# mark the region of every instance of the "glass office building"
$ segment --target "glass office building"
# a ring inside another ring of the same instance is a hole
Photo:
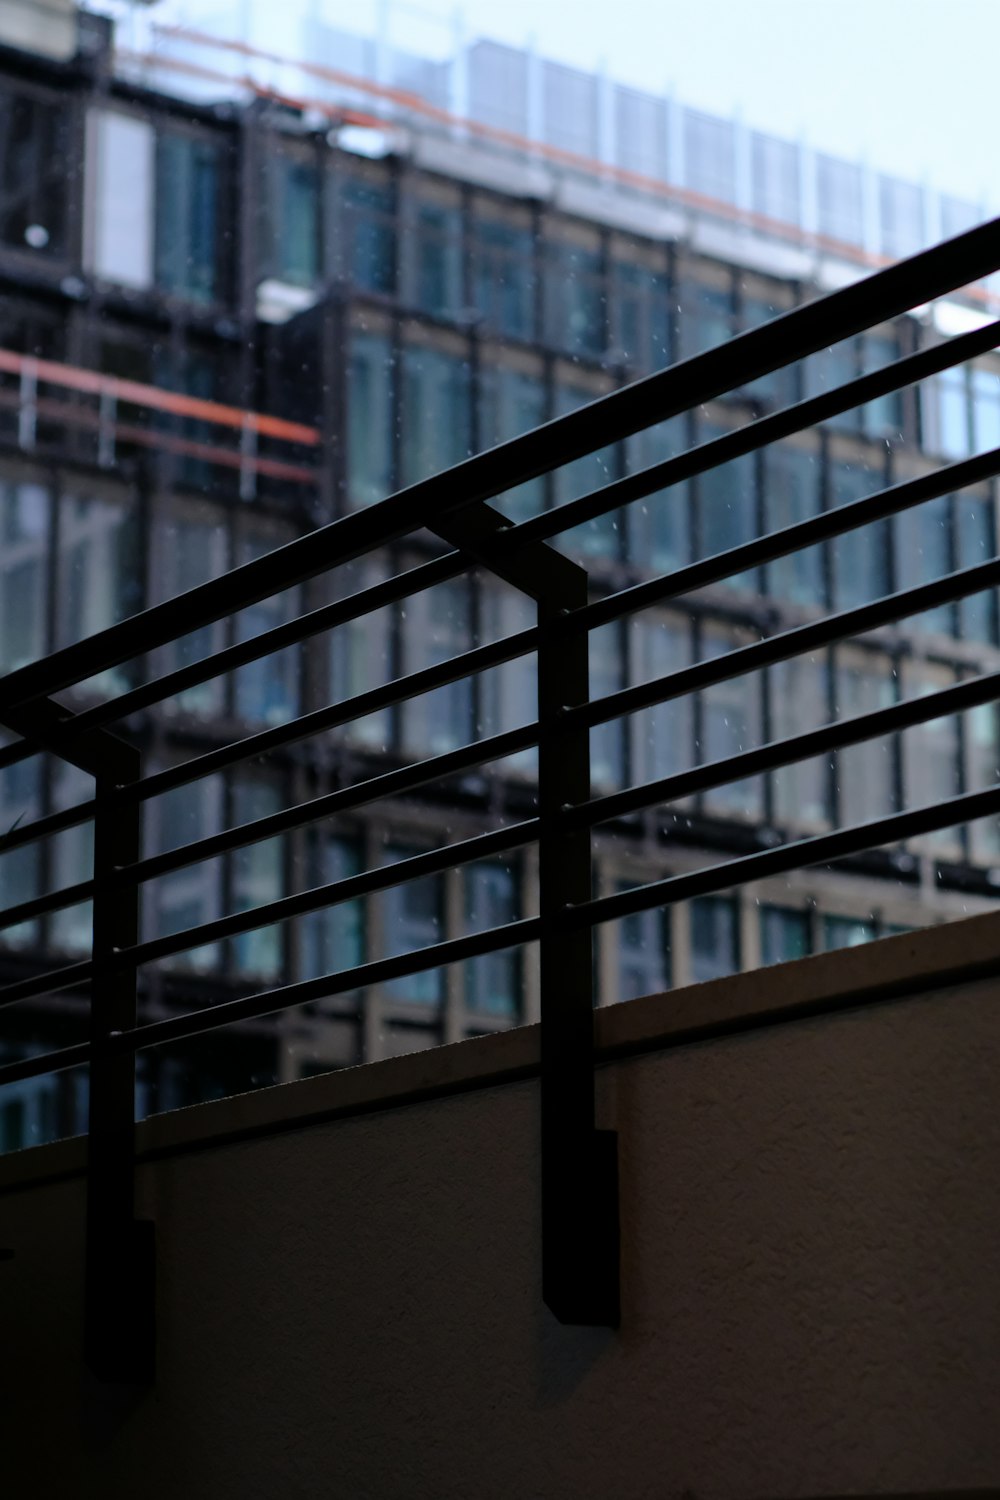
[[[926,236],[927,205],[888,180],[864,196],[843,163],[816,160],[823,220],[793,254],[772,221],[795,219],[801,181],[781,143],[754,134],[742,155],[708,116],[683,115],[686,173],[698,172],[700,206],[521,158],[492,139],[358,125],[282,99],[190,101],[111,69],[108,34],[94,22],[76,59],[57,63],[5,48],[0,63],[0,664],[6,672],[598,396],[761,323],[859,269],[835,249],[863,238],[858,214],[878,215],[880,250],[905,254]],[[598,595],[1000,444],[1000,361],[988,356],[562,535],[556,544],[585,563]],[[998,830],[994,822],[964,827],[823,869],[611,923],[598,933],[598,1003],[609,1003],[959,916],[991,905],[1000,874]],[[653,778],[1000,667],[997,599],[989,592],[592,731],[594,790]],[[988,706],[607,825],[594,837],[595,879],[601,892],[993,783],[1000,767],[997,710]],[[997,554],[996,486],[988,482],[593,633],[590,690],[594,697]],[[150,1110],[508,1027],[538,1015],[534,954],[525,948],[338,997],[217,1039],[140,1055],[142,1106]],[[527,601],[476,571],[195,688],[131,722],[150,774],[225,736],[272,726],[533,623]],[[165,961],[143,977],[142,1003],[152,1015],[347,967],[532,913],[538,877],[531,852],[471,865]],[[247,821],[409,758],[432,755],[535,718],[533,664],[527,657],[149,800],[143,833],[149,853]],[[145,931],[165,934],[527,815],[534,805],[533,757],[525,752],[455,783],[163,876],[144,893]],[[563,502],[986,317],[980,293],[854,339],[496,501],[515,519]],[[142,665],[149,674],[169,670],[377,579],[380,560],[371,558],[196,632]],[[93,848],[87,823],[0,855],[0,893],[10,902],[86,878]],[[0,1148],[71,1129],[86,1081],[71,1074],[11,1087],[0,1101]],[[0,972],[9,980],[89,945],[89,911],[81,905],[0,933]],[[89,796],[83,775],[39,757],[0,772],[0,829]],[[5,1010],[5,1057],[84,1036],[85,997]],[[669,179],[672,135],[648,99],[618,90],[616,142],[632,139],[649,175]],[[282,418],[317,433],[316,449],[279,458],[277,441],[239,422],[226,459],[211,435],[217,409]],[[519,87],[495,87],[485,43],[470,85],[478,117],[520,133]],[[551,124],[543,145],[599,159],[582,111],[572,140]],[[77,707],[136,680],[117,668],[73,695]],[[393,554],[397,567],[441,547],[428,535]],[[545,74],[553,99],[576,98],[578,78]],[[152,387],[194,400],[176,411],[143,396]],[[730,214],[749,170],[751,221]],[[96,402],[85,373],[118,379]]]

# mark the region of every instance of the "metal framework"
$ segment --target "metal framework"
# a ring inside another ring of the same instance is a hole
[[[1000,698],[1000,674],[994,673],[609,795],[590,795],[590,728],[1000,583],[1000,558],[990,560],[591,701],[588,683],[588,633],[603,624],[1000,473],[1000,448],[948,466],[590,603],[586,571],[549,546],[546,539],[645,495],[669,506],[670,486],[1000,343],[995,323],[758,421],[529,521],[513,524],[486,503],[507,490],[992,273],[1000,264],[1000,221],[992,222],[803,307],[324,527],[214,580],[14,672],[0,682],[0,720],[22,738],[0,751],[0,768],[42,751],[67,758],[95,778],[94,799],[8,833],[0,849],[12,849],[89,819],[96,826],[93,879],[16,905],[2,916],[5,927],[92,897],[94,929],[92,957],[0,989],[0,1006],[89,982],[92,996],[90,1041],[0,1066],[0,1084],[88,1063],[91,1080],[88,1235],[88,1361],[107,1380],[152,1377],[151,1238],[133,1219],[132,1154],[134,1060],[137,1050],[277,1012],[336,993],[534,941],[540,943],[543,1232],[543,1290],[548,1305],[562,1321],[615,1326],[619,1318],[617,1137],[595,1127],[592,928],[597,924],[776,873],[816,865],[1000,810],[1000,785],[789,843],[607,896],[591,890],[590,829],[609,819]],[[482,567],[536,601],[537,626],[286,723],[211,750],[144,777],[135,750],[108,727],[151,704],[472,568]],[[493,929],[163,1019],[143,1022],[136,1014],[136,972],[157,959],[533,842],[540,848],[539,912]],[[140,888],[153,879],[357,807],[468,771],[533,745],[540,754],[537,816],[166,936],[140,940]],[[538,658],[538,711],[534,722],[383,773],[157,855],[142,857],[139,836],[141,804],[168,790],[531,652]],[[51,695],[422,528],[436,532],[450,549],[446,554],[75,714]]]

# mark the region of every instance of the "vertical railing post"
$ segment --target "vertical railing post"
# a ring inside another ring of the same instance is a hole
[[[113,1048],[114,1036],[136,1025],[136,969],[118,962],[118,951],[139,942],[139,887],[123,887],[116,872],[140,858],[140,805],[137,799],[122,800],[121,791],[139,779],[139,752],[109,735],[102,738],[95,784],[93,936],[93,963],[87,1181],[85,1303],[85,1362],[100,1380],[125,1384],[146,1384],[152,1382],[154,1351],[154,1259],[153,1224],[136,1222],[134,1210],[135,1056]]]
[[[19,402],[18,441],[21,448],[29,451],[35,448],[37,429],[37,363],[35,359],[28,357],[23,360],[21,368]]]
[[[567,627],[567,615],[587,602],[587,573],[559,558],[558,585],[538,608],[539,798],[539,910],[543,925],[540,945],[543,1285],[545,1305],[564,1323],[617,1327],[619,1320],[619,1238],[617,1133],[595,1128],[594,1065],[594,979],[591,930],[567,925],[568,908],[591,898],[590,834],[588,830],[565,832],[562,817],[565,806],[587,801],[590,795],[589,728],[567,728],[564,710],[588,699],[588,632]]]
[[[106,388],[101,391],[99,402],[98,433],[98,465],[105,468],[113,467],[115,462],[117,401],[115,395]]]
[[[240,439],[239,496],[244,501],[254,499],[256,492],[257,433],[250,412],[245,412],[241,428]]]

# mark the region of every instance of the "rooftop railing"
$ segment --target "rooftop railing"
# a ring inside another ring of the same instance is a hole
[[[706,191],[549,142],[537,135],[504,128],[443,106],[415,91],[310,59],[298,58],[233,37],[217,36],[187,26],[152,23],[152,51],[138,52],[116,48],[117,65],[127,76],[154,77],[161,86],[181,87],[184,77],[197,86],[238,92],[318,116],[335,126],[356,126],[392,135],[411,130],[476,145],[524,164],[537,164],[562,177],[581,179],[644,198],[697,220],[706,219],[737,228],[777,244],[851,263],[861,273],[890,264],[891,258],[864,245],[730,201]],[[962,289],[965,298],[988,309],[996,309],[996,291],[972,282]]]
[[[318,470],[301,459],[319,446],[319,432],[309,425],[72,365],[0,348],[0,409],[13,413],[16,444],[26,452],[65,447],[75,435],[87,438],[89,454],[103,468],[114,469],[126,451],[139,448],[194,460],[236,476],[241,499],[255,499],[262,477],[295,486],[315,487]]]
[[[941,342],[517,524],[487,503],[526,482],[975,281],[1000,267],[1000,221],[994,221],[759,327],[321,528],[212,581],[10,673],[0,684],[0,720],[20,739],[0,750],[0,769],[43,751],[70,761],[95,779],[94,798],[8,832],[1,853],[89,820],[96,830],[92,878],[21,902],[2,914],[5,928],[90,898],[95,905],[91,956],[0,989],[0,1006],[90,985],[90,1040],[0,1066],[0,1084],[82,1065],[90,1066],[88,1273],[88,1360],[105,1379],[152,1377],[151,1232],[133,1223],[134,1056],[140,1050],[532,941],[540,946],[543,1290],[547,1305],[564,1321],[614,1326],[618,1319],[617,1136],[595,1127],[592,930],[598,924],[784,872],[794,872],[1000,812],[1000,784],[769,847],[611,894],[593,895],[590,830],[604,822],[1000,699],[1000,673],[993,672],[622,790],[594,796],[590,784],[590,730],[598,725],[1000,585],[1000,558],[989,559],[592,700],[588,680],[589,634],[599,627],[1000,474],[1000,448],[939,468],[598,599],[590,599],[586,570],[549,543],[573,527],[644,497],[669,508],[681,482],[1000,345],[1000,322]],[[473,569],[484,569],[535,602],[534,626],[148,774],[120,725],[139,710]],[[158,1019],[142,1019],[137,1008],[137,975],[157,960],[529,844],[539,849],[538,913],[420,949]],[[153,879],[403,793],[447,781],[535,745],[539,753],[535,815],[437,848],[169,934],[140,938],[140,894]],[[531,722],[380,773],[241,825],[150,856],[141,852],[141,808],[153,797],[509,661],[529,657],[537,661],[537,717]],[[427,528],[444,541],[447,550],[246,640],[76,710],[54,696],[224,617]]]

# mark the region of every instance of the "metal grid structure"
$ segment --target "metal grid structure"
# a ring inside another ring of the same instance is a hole
[[[564,1321],[614,1325],[618,1315],[616,1140],[594,1126],[592,928],[616,918],[1000,813],[998,785],[597,897],[591,889],[590,834],[602,821],[1000,698],[1000,673],[986,673],[948,688],[610,794],[591,795],[590,728],[1000,583],[997,557],[792,629],[643,684],[591,699],[588,682],[588,636],[599,626],[1000,473],[997,447],[593,601],[584,568],[547,545],[550,537],[644,495],[666,506],[677,483],[997,345],[998,322],[904,358],[516,525],[486,503],[519,485],[991,273],[1000,263],[1000,222],[996,220],[551,422],[8,675],[0,684],[0,717],[19,739],[0,751],[0,768],[42,752],[69,760],[96,781],[93,799],[8,832],[5,851],[90,820],[96,829],[93,878],[13,906],[2,916],[5,928],[90,897],[95,904],[92,956],[0,989],[3,1006],[89,983],[92,997],[89,1041],[0,1066],[0,1085],[85,1063],[90,1068],[88,1359],[104,1378],[151,1378],[151,1234],[133,1223],[132,1184],[135,1055],[139,1050],[288,1009],[326,996],[537,940],[540,945],[544,1296]],[[110,732],[139,709],[474,567],[485,568],[536,603],[534,627],[145,776],[127,734]],[[540,852],[539,912],[479,933],[163,1019],[145,1020],[136,1013],[137,974],[165,956],[321,909],[533,841]],[[139,940],[139,893],[154,878],[411,789],[455,776],[533,745],[540,751],[537,815],[457,843],[144,942]],[[409,764],[160,854],[141,856],[141,807],[162,792],[530,653],[538,662],[538,710],[533,722]],[[51,695],[423,528],[437,533],[448,552],[74,714]]]

